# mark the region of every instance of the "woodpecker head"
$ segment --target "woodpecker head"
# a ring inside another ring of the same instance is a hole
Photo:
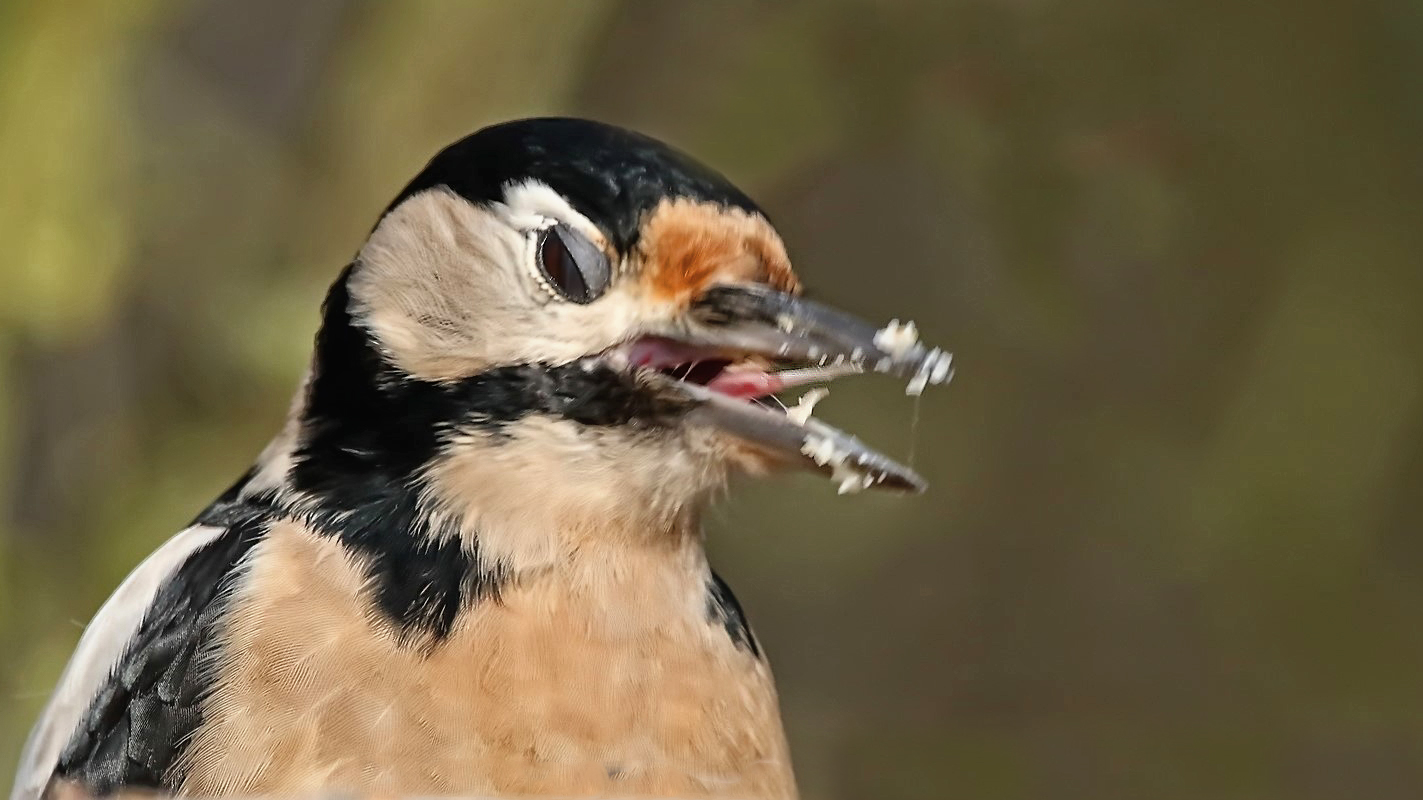
[[[769,396],[787,387],[857,371],[880,371],[937,383],[947,378],[948,356],[899,335],[798,297],[799,285],[779,236],[755,203],[721,176],[653,139],[599,123],[570,119],[532,119],[486,128],[441,151],[393,201],[328,297],[293,454],[296,489],[316,493],[371,490],[371,484],[419,486],[419,501],[480,529],[484,548],[493,530],[529,523],[576,527],[582,519],[675,517],[723,482],[728,472],[792,464],[832,474],[847,488],[923,489],[918,475],[816,419],[784,411]]]

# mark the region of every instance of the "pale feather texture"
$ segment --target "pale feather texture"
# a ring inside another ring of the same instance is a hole
[[[233,611],[219,635],[224,654],[202,728],[186,754],[184,795],[308,794],[334,788],[371,794],[454,795],[793,797],[795,792],[770,671],[706,618],[706,564],[695,534],[687,531],[636,547],[586,543],[573,558],[521,577],[503,590],[500,601],[481,603],[464,616],[448,640],[430,649],[400,644],[398,631],[360,611],[364,573],[358,561],[340,545],[291,522],[277,525],[255,551],[249,571],[233,596]]]
[[[456,438],[451,447],[424,471],[429,483],[424,499],[429,507],[455,524],[443,527],[477,537],[480,565],[486,572],[507,571],[520,574],[566,560],[589,541],[639,546],[690,525],[708,495],[725,484],[726,468],[718,440],[697,430],[633,430],[617,427],[589,429],[566,420],[535,416],[505,426],[498,441],[477,435]],[[531,491],[531,476],[538,486]]]
[[[429,380],[451,380],[476,374],[494,365],[528,363],[565,363],[618,343],[641,324],[649,310],[660,316],[670,316],[670,309],[658,310],[639,300],[636,282],[619,281],[593,306],[558,301],[544,283],[534,254],[540,229],[561,221],[584,231],[590,224],[569,210],[551,218],[547,203],[536,206],[542,211],[516,210],[504,205],[476,206],[445,189],[429,189],[408,199],[383,218],[358,256],[360,267],[351,274],[352,313],[372,331],[392,361],[409,374]],[[523,187],[514,198],[544,198],[545,194]]]
[[[109,675],[163,582],[195,551],[218,537],[224,529],[211,526],[194,526],[175,535],[147,558],[126,578],[100,609],[86,628],[51,698],[32,731],[23,752],[10,800],[34,800],[41,795],[70,736],[102,683]]]

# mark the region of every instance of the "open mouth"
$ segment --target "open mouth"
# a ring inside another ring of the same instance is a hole
[[[953,376],[950,354],[920,345],[912,325],[877,328],[836,310],[758,285],[716,287],[705,293],[676,331],[644,336],[610,351],[603,357],[619,368],[641,370],[665,387],[681,393],[697,403],[688,420],[735,436],[775,459],[804,466],[830,475],[843,493],[874,487],[921,492],[927,485],[917,473],[810,414],[818,395],[810,392],[799,405],[787,408],[773,396],[780,392],[825,383],[850,374],[876,372],[906,378],[910,395],[920,393],[927,385],[947,382]]]
[[[670,379],[697,386],[728,397],[757,401],[769,399],[777,393],[863,371],[863,367],[851,365],[847,362],[823,366],[799,365],[794,361],[751,352],[741,352],[713,346],[694,344],[660,336],[644,336],[625,346],[623,357],[628,367],[653,370]]]

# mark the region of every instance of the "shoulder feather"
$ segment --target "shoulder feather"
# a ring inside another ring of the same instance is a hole
[[[195,525],[173,536],[132,571],[99,610],[85,630],[48,703],[30,734],[22,755],[10,800],[37,800],[42,793],[68,740],[100,687],[124,652],[125,646],[139,626],[158,589],[194,552],[218,538],[226,529],[209,525]]]

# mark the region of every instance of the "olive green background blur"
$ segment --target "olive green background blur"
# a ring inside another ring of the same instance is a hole
[[[743,483],[708,524],[712,557],[745,604],[777,671],[800,779],[807,798],[1308,798],[1416,796],[1423,784],[1423,222],[1423,7],[1415,2],[1192,2],[992,0],[897,2],[164,2],[5,0],[0,11],[0,782],[86,620],[127,571],[238,475],[277,427],[306,358],[322,294],[392,195],[442,145],[492,121],[551,112],[590,116],[657,134],[727,173],[768,208],[814,294],[877,321],[906,316],[957,355],[958,379],[914,405],[893,381],[843,381],[819,413],[903,458],[910,451],[933,486],[924,497],[837,496],[831,483],[806,475]]]

